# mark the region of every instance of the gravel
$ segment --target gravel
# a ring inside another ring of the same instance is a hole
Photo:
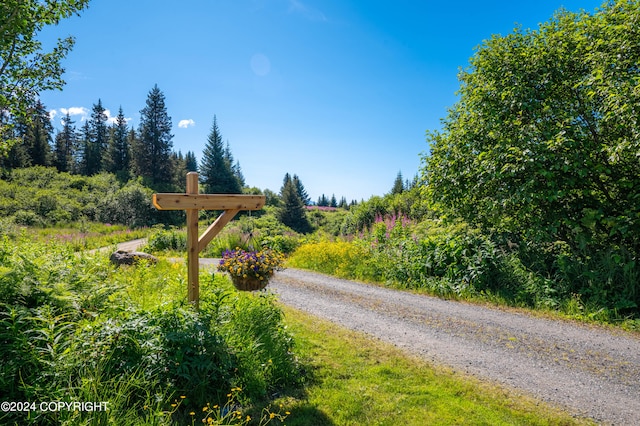
[[[596,327],[535,317],[515,311],[444,300],[336,278],[321,274],[293,269],[288,269],[277,273],[268,286],[283,303],[395,345],[432,362],[516,389],[552,404],[562,406],[577,416],[588,417],[602,424],[640,425],[640,339],[638,335]]]

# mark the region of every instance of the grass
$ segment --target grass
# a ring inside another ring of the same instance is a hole
[[[283,307],[289,329],[296,337],[297,351],[308,369],[309,380],[302,393],[282,398],[283,403],[291,413],[286,420],[286,425],[426,425],[559,425],[592,424],[585,420],[573,418],[570,414],[514,391],[439,367],[435,367],[422,360],[412,357],[392,346],[294,309]]]

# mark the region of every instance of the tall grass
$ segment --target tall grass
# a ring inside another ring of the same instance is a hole
[[[5,237],[0,240],[0,344],[0,401],[105,401],[110,405],[107,412],[41,411],[0,413],[0,424],[162,424],[166,422],[191,423],[195,415],[211,418],[216,411],[205,407],[226,406],[230,389],[237,389],[235,411],[255,413],[274,391],[300,382],[299,366],[293,354],[293,340],[282,324],[282,314],[271,295],[238,294],[225,276],[202,273],[201,311],[196,311],[186,302],[185,265],[165,262],[117,268],[110,264],[106,254],[77,254],[67,245],[54,242],[38,242],[22,237],[15,240]],[[247,416],[231,418],[219,412],[218,424],[244,424]]]
[[[421,290],[441,297],[497,301],[508,305],[560,312],[575,318],[608,322],[624,322],[626,327],[640,328],[640,264],[630,255],[614,250],[590,255],[570,252],[560,242],[545,246],[517,247],[501,246],[485,235],[463,224],[445,225],[437,221],[425,221],[415,225],[401,216],[393,220],[379,218],[369,230],[350,240],[330,240],[310,241],[300,246],[289,258],[289,266],[309,269],[342,277],[383,283],[394,287]]]

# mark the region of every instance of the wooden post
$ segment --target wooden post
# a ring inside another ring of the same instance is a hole
[[[199,210],[195,208],[186,209],[187,233],[187,259],[188,281],[188,299],[198,310],[199,304],[199,259],[198,238],[199,234],[198,225],[198,220]],[[186,188],[186,193],[190,195],[197,195],[199,190],[198,181],[198,174],[195,172],[189,172],[187,175]]]
[[[266,202],[265,196],[230,194],[199,194],[198,185],[198,174],[194,172],[188,172],[187,177],[186,193],[163,193],[153,194],[153,205],[159,210],[185,210],[187,222],[187,259],[188,281],[188,299],[197,309],[199,305],[199,254],[206,246],[224,227],[239,212],[243,210],[260,210]],[[200,209],[217,210],[223,210],[222,214],[207,229],[199,239],[198,220],[198,214]]]

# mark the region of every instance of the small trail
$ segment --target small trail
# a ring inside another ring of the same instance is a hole
[[[603,424],[640,425],[640,340],[637,335],[597,327],[544,319],[510,311],[445,300],[344,280],[306,271],[288,269],[276,274],[269,287],[283,303],[388,342],[434,362],[523,391],[547,402],[565,407],[576,415],[589,417]]]

